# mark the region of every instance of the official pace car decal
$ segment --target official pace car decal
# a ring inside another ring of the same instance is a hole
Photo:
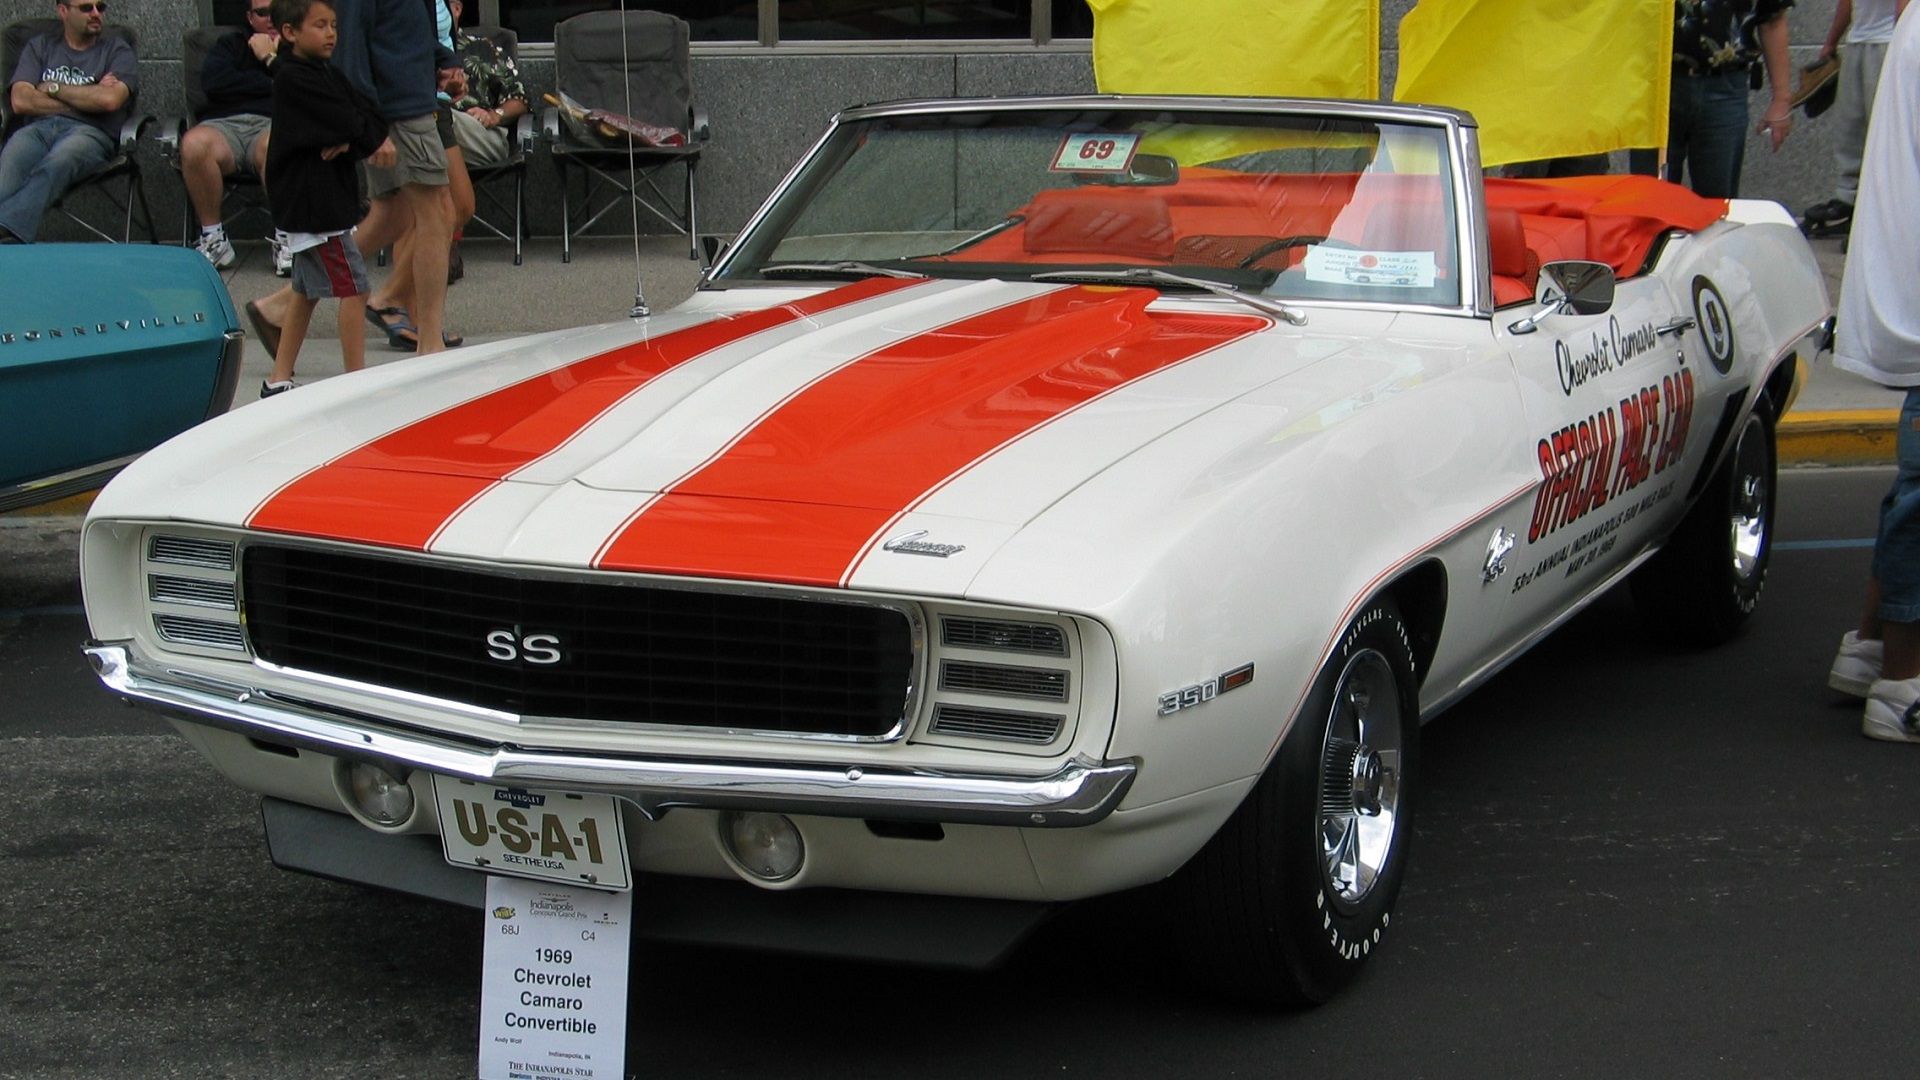
[[[1695,401],[1694,379],[1690,368],[1683,367],[1608,407],[1540,439],[1535,447],[1541,475],[1527,535],[1530,544],[1537,543],[1607,507],[1613,510],[1572,539],[1540,557],[1531,568],[1515,576],[1510,590],[1516,593],[1555,569],[1569,577],[1610,552],[1618,529],[1672,495],[1672,481],[1640,493],[1634,501],[1626,498],[1679,462],[1685,453]]]
[[[710,456],[676,479],[651,482],[633,496],[636,507],[600,544],[592,564],[600,568],[825,585],[840,585],[867,554],[897,536],[896,520],[967,469],[1029,433],[1124,386],[1273,325],[1263,316],[1147,311],[1157,294],[1146,289],[1076,286],[968,291],[953,320],[921,332],[909,331],[825,370],[731,433],[717,433]],[[613,407],[668,370],[763,330],[924,282],[875,278],[775,308],[715,320],[586,359],[476,398],[383,436],[295,479],[262,503],[247,522],[254,528],[423,551],[485,492],[584,434]]]

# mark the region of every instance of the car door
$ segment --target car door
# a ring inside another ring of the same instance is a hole
[[[1618,281],[1612,306],[1601,314],[1550,314],[1529,333],[1513,327],[1538,306],[1509,308],[1496,314],[1495,333],[1509,351],[1529,428],[1525,445],[1538,477],[1527,520],[1510,555],[1509,625],[1526,634],[1553,620],[1571,601],[1603,584],[1664,529],[1685,500],[1682,463],[1691,430],[1697,381],[1691,362],[1675,340],[1685,324],[1665,283],[1650,276]]]

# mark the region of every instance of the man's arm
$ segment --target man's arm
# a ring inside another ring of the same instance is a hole
[[[45,38],[36,37],[28,41],[14,70],[9,90],[10,108],[15,115],[29,118],[53,115],[70,115],[72,111],[44,93],[38,80],[46,65],[44,58]]]
[[[265,56],[258,56],[262,49],[256,45],[256,39],[272,40],[266,35],[249,35],[237,32],[221,37],[208,52],[201,70],[202,91],[213,105],[249,100],[271,95],[271,75],[251,60],[256,56],[270,67],[273,54],[269,46]]]
[[[1852,7],[1852,0],[1838,0],[1834,15],[1830,23],[1827,35],[1817,59],[1823,61],[1837,51],[1842,37],[1851,23]],[[1898,0],[1902,5],[1906,0]]]
[[[110,72],[97,83],[89,85],[63,85],[58,89],[55,104],[69,106],[71,111],[99,114],[112,113],[124,107],[130,95],[129,88]],[[40,89],[44,92],[48,87],[43,83]]]
[[[1758,34],[1771,97],[1765,115],[1755,130],[1770,135],[1770,149],[1777,152],[1791,131],[1791,104],[1792,91],[1788,50],[1789,26],[1784,10],[1761,26]]]

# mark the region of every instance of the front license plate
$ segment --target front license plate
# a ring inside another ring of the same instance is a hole
[[[612,796],[497,785],[435,775],[433,779],[445,858],[453,865],[527,877],[618,890],[631,886],[621,815]]]

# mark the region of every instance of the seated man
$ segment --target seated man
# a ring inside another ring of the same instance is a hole
[[[180,146],[181,176],[202,231],[197,247],[218,269],[230,266],[236,257],[223,227],[221,212],[225,178],[243,169],[257,178],[263,176],[272,101],[272,74],[277,45],[269,0],[249,0],[245,26],[219,38],[208,51],[199,75],[207,104],[200,121],[186,132]]]
[[[448,7],[455,21],[454,46],[466,74],[468,93],[454,103],[452,116],[455,137],[469,167],[490,168],[504,163],[512,156],[511,133],[517,118],[530,111],[526,90],[514,62],[490,40],[470,37],[457,25],[462,12],[462,0],[450,0]]]
[[[55,7],[62,29],[30,39],[11,78],[9,90],[12,113],[27,119],[0,150],[0,242],[30,242],[36,237],[44,211],[77,180],[86,176],[111,158],[137,82],[135,54],[125,39],[102,37],[106,0],[60,0]]]

